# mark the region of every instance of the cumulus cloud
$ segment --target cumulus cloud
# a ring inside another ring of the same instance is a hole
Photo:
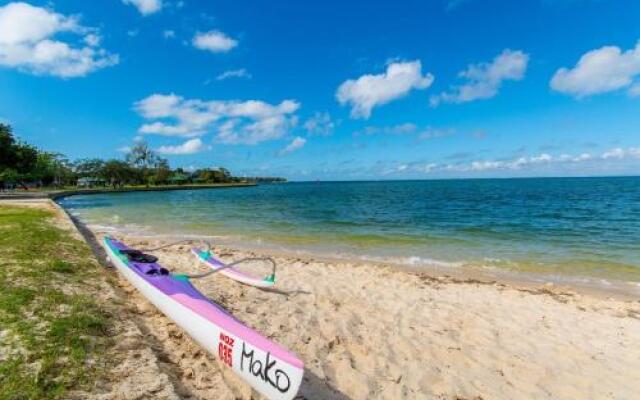
[[[528,63],[529,57],[525,52],[506,49],[489,63],[481,63],[469,65],[466,70],[459,72],[459,77],[466,79],[467,83],[457,86],[452,87],[450,91],[441,93],[430,98],[430,103],[432,107],[437,107],[441,102],[450,103],[462,103],[482,99],[487,99],[496,96],[503,82],[508,80],[517,81],[523,79]]]
[[[163,32],[163,36],[166,40],[167,39],[175,38],[176,34],[174,30],[164,30]]]
[[[373,108],[390,102],[406,95],[413,89],[426,89],[433,83],[434,79],[433,75],[429,73],[422,75],[422,66],[420,60],[409,62],[400,62],[390,63],[384,73],[375,75],[364,75],[354,80],[347,80],[340,85],[336,93],[337,100],[343,105],[351,105],[351,117],[368,119]]]
[[[626,159],[640,159],[640,147],[632,147],[627,149],[619,148],[615,148],[605,152],[602,154],[601,158],[606,160],[613,159],[621,160]]]
[[[210,51],[214,53],[222,53],[227,52],[236,47],[238,44],[237,40],[231,38],[222,32],[215,30],[202,33],[200,32],[195,35],[192,41],[193,46],[199,49]]]
[[[486,160],[472,160],[468,162],[454,163],[421,163],[417,162],[400,164],[394,167],[388,168],[382,173],[421,173],[425,174],[434,173],[480,173],[506,171],[538,171],[542,169],[560,168],[565,167],[584,170],[586,166],[603,171],[609,168],[615,168],[631,161],[640,161],[640,147],[631,147],[627,148],[614,148],[600,154],[582,153],[575,155],[567,154],[553,155],[546,153],[530,156],[523,156],[510,159]],[[466,153],[463,158],[469,158]]]
[[[283,155],[291,153],[301,148],[305,145],[307,140],[304,138],[298,136],[293,139],[291,143],[287,145],[284,149],[281,150],[280,155]]]
[[[187,141],[179,145],[172,146],[170,145],[161,146],[155,150],[160,154],[171,155],[185,155],[197,153],[202,151],[208,148],[205,146],[200,138],[194,138]]]
[[[84,41],[88,46],[95,47],[99,46],[101,41],[101,37],[99,35],[95,34],[89,34],[83,38]]]
[[[639,82],[634,83],[634,79],[640,74],[640,40],[634,48],[623,52],[618,46],[605,46],[588,52],[581,56],[577,64],[572,68],[559,68],[551,79],[550,85],[553,90],[580,98],[601,93],[614,91],[625,88],[629,88],[629,94],[633,96],[640,94]]]
[[[316,136],[329,136],[333,134],[335,128],[335,124],[332,119],[328,112],[316,112],[313,116],[306,120],[303,126],[309,135]]]
[[[174,94],[154,94],[134,104],[134,108],[140,115],[149,121],[140,127],[138,131],[143,134],[153,134],[169,136],[196,137],[201,136],[210,131],[216,132],[216,140],[222,143],[233,144],[257,144],[261,142],[282,138],[298,123],[295,113],[300,106],[298,102],[291,100],[285,100],[278,104],[274,105],[258,100],[236,101],[206,101],[198,99],[185,99]]]
[[[248,79],[252,78],[252,76],[246,69],[242,68],[242,69],[229,70],[225,71],[217,76],[216,80],[220,81],[225,80],[231,78],[243,78]]]
[[[158,12],[163,8],[163,4],[162,0],[122,0],[124,4],[131,5],[137,8],[140,13],[145,16]]]
[[[554,161],[554,158],[550,155],[546,153],[539,154],[541,155],[526,157],[520,157],[512,160],[502,161],[489,160],[485,161],[474,161],[468,166],[462,166],[460,170],[475,171],[479,171],[503,169],[509,169],[516,170],[527,166],[544,164]]]
[[[65,78],[80,77],[102,68],[118,64],[118,56],[111,54],[99,47],[100,39],[96,29],[81,26],[77,16],[66,16],[44,8],[37,7],[21,2],[12,2],[0,8],[0,65],[39,75],[50,75]],[[61,33],[70,33],[81,39],[72,43],[54,39],[56,35]]]

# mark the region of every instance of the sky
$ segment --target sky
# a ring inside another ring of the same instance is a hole
[[[237,0],[233,1],[160,0],[36,1],[25,2],[0,1],[0,122],[10,123],[20,138],[43,149],[64,153],[70,158],[121,158],[136,142],[145,141],[174,166],[190,169],[224,166],[239,176],[281,176],[294,180],[422,179],[488,177],[638,175],[640,171],[640,1],[630,0],[500,0],[292,1]]]

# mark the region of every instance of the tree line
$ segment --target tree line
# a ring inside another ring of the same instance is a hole
[[[125,185],[156,185],[198,183],[227,183],[249,181],[282,181],[282,178],[236,178],[225,168],[200,169],[193,171],[186,171],[181,168],[171,169],[168,160],[159,156],[143,142],[138,143],[130,149],[123,160],[117,159],[105,160],[98,158],[71,161],[61,153],[42,151],[31,145],[16,138],[10,125],[0,123],[0,187],[21,187],[26,189],[30,186],[72,186],[76,185],[121,187]]]

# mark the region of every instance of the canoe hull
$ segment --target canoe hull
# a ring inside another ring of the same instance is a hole
[[[241,336],[241,332],[234,332],[230,329],[226,329],[214,322],[208,317],[201,315],[192,307],[188,307],[175,299],[180,293],[168,295],[149,282],[150,278],[143,277],[126,264],[119,254],[109,244],[105,237],[105,247],[111,261],[122,275],[134,286],[153,304],[168,317],[187,332],[197,343],[219,359],[222,363],[231,368],[257,391],[271,399],[292,399],[297,393],[304,371],[301,361],[295,362],[281,358],[276,353],[248,341]],[[233,318],[224,315],[219,318]]]

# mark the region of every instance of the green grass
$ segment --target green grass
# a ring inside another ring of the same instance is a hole
[[[0,400],[53,399],[65,398],[69,391],[90,390],[92,384],[105,368],[104,353],[113,344],[110,338],[111,317],[107,309],[96,301],[95,294],[104,278],[87,244],[71,237],[68,233],[55,227],[50,213],[42,210],[0,206],[0,253],[2,257],[0,261]]]

